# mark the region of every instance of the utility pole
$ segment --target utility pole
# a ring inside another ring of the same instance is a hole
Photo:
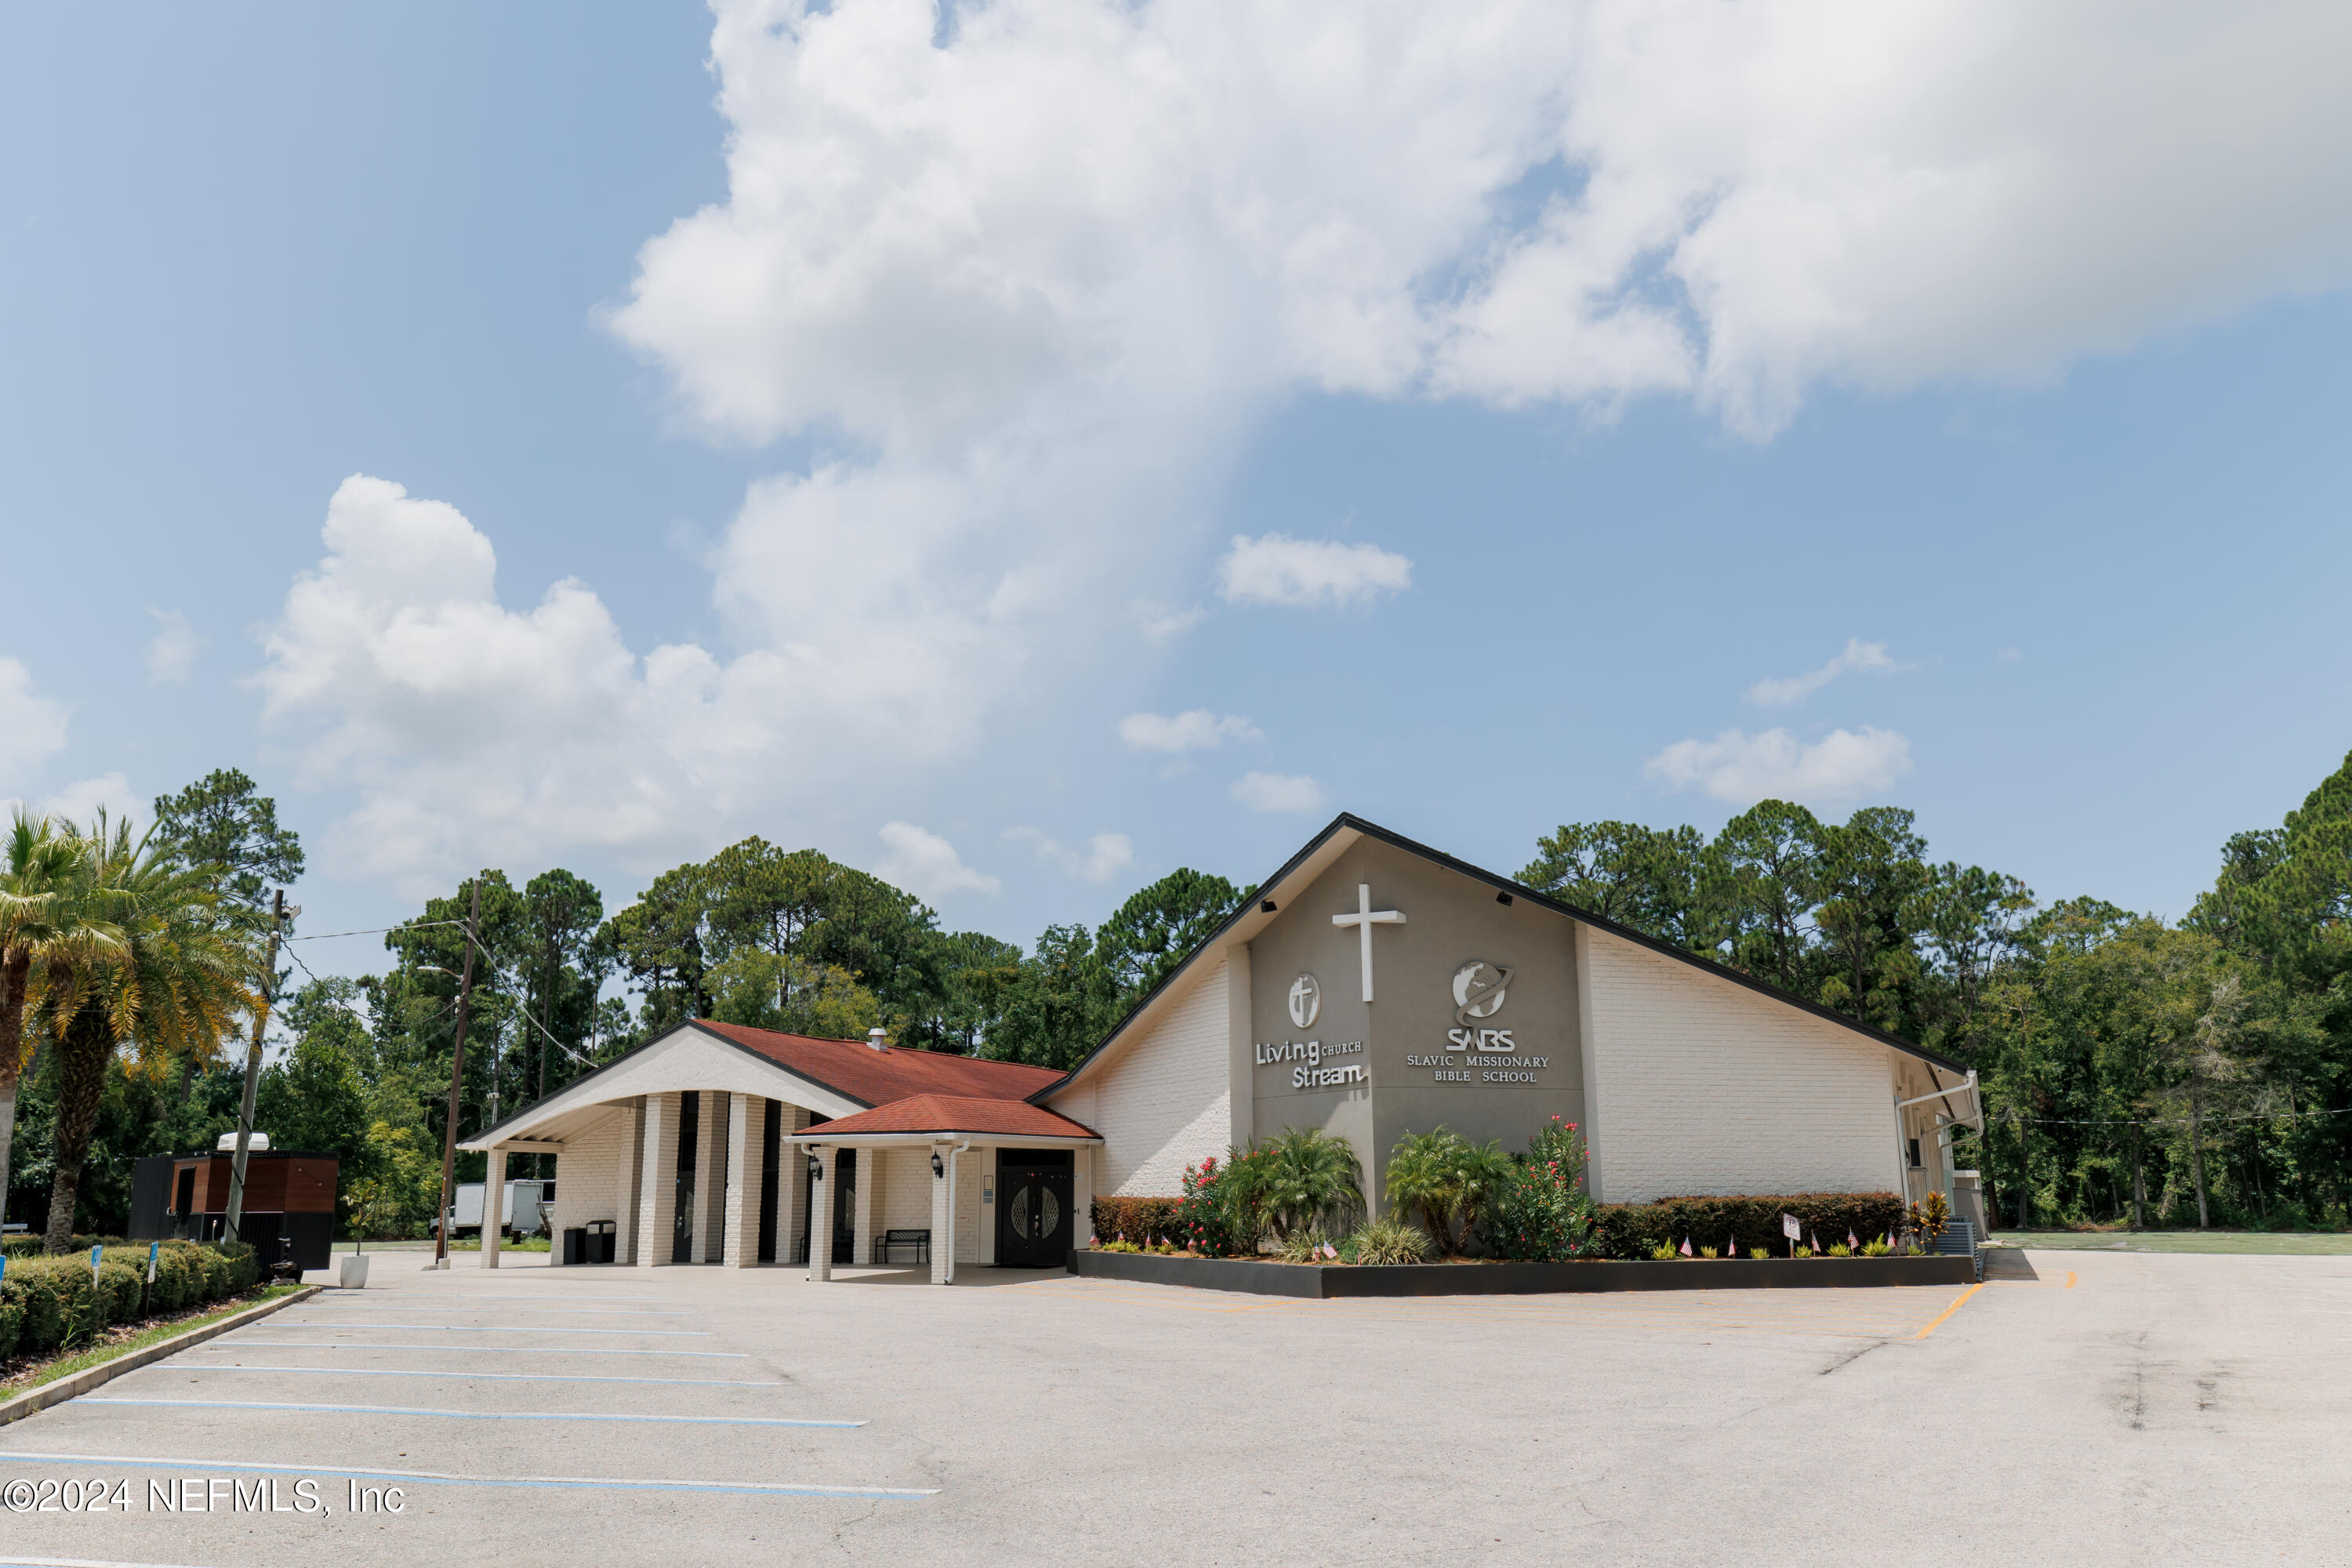
[[[255,1118],[257,1080],[260,1069],[266,1027],[277,984],[276,964],[283,925],[288,914],[282,888],[274,891],[268,961],[260,1005],[256,1010],[253,1032],[245,1066],[242,1097],[225,1218],[224,1239],[239,1239],[247,1175],[248,1150]]]
[[[447,1101],[441,1206],[436,1222],[436,1268],[446,1269],[449,1233],[454,1224],[454,1165],[466,1039],[469,1017],[470,991],[474,968],[480,897],[479,877],[474,879],[471,910],[466,927],[467,942],[457,1020],[451,1079]],[[493,1210],[493,1223],[503,1217],[499,1210]]]

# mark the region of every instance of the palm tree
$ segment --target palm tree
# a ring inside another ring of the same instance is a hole
[[[166,846],[152,843],[152,830],[134,841],[128,822],[110,824],[102,810],[88,833],[75,835],[77,857],[68,896],[79,925],[43,946],[32,985],[57,1041],[60,1079],[54,1150],[56,1170],[44,1249],[59,1254],[70,1246],[76,1199],[110,1060],[125,1042],[142,1054],[212,1055],[239,1013],[258,1007],[258,957],[221,907],[207,868],[188,867]]]
[[[31,966],[37,951],[69,928],[68,906],[64,894],[77,860],[74,844],[48,817],[33,816],[20,805],[16,811],[0,867],[0,1210],[5,1212],[18,1087],[26,1059],[24,1019]]]
[[[1286,1130],[1264,1146],[1267,1159],[1263,1199],[1283,1237],[1307,1233],[1327,1216],[1343,1224],[1361,1205],[1360,1165],[1348,1139],[1313,1128]]]
[[[1459,1168],[1463,1142],[1442,1124],[1432,1132],[1416,1134],[1408,1131],[1394,1147],[1385,1173],[1385,1195],[1391,1208],[1419,1211],[1429,1235],[1445,1250],[1454,1250],[1453,1222],[1463,1200]]]

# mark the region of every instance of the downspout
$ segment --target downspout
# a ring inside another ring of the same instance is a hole
[[[971,1148],[971,1141],[967,1139],[949,1149],[947,1156],[947,1230],[945,1261],[946,1284],[951,1285],[954,1280],[956,1262],[955,1247],[956,1198],[958,1170],[958,1156]]]

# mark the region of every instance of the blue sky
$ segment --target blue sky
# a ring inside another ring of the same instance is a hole
[[[306,928],[383,924],[477,865],[580,870],[617,907],[654,870],[754,832],[902,877],[961,926],[1025,941],[1182,863],[1252,879],[1343,807],[1507,872],[1554,824],[1604,816],[1714,826],[1764,789],[1916,808],[1935,853],[2177,916],[2209,880],[2227,833],[2273,824],[2352,747],[2342,600],[2352,135],[2324,70],[2326,13],[2149,27],[2087,13],[2045,37],[1999,7],[1955,7],[1824,66],[1798,23],[1695,6],[1634,38],[1592,12],[1229,12],[1033,0],[960,11],[852,0],[772,30],[697,7],[10,12],[0,30],[0,492],[11,587],[0,664],[0,795],[139,803],[219,765],[253,773],[310,845]],[[2100,59],[2100,117],[2017,62]],[[1758,683],[1827,673],[1798,701],[1757,701]]]

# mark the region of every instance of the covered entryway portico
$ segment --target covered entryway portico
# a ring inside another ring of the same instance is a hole
[[[806,1152],[803,1173],[816,1194],[812,1212],[838,1215],[845,1202],[859,1215],[880,1215],[844,1238],[836,1217],[836,1246],[810,1251],[810,1278],[829,1280],[835,1262],[883,1263],[928,1261],[934,1283],[952,1283],[957,1261],[1047,1268],[1064,1264],[1091,1205],[1092,1152],[1102,1142],[1091,1130],[1055,1112],[1016,1100],[924,1094],[804,1129],[784,1141]],[[929,1192],[928,1214],[915,1207],[918,1191]]]
[[[995,1151],[1013,1131],[1029,1134],[1025,1146],[1069,1151],[1100,1142],[1087,1129],[1022,1100],[1060,1077],[1049,1069],[893,1047],[885,1039],[828,1040],[698,1019],[682,1024],[461,1144],[487,1154],[491,1191],[504,1181],[508,1153],[557,1155],[551,1264],[563,1266],[566,1230],[610,1231],[610,1262],[645,1268],[678,1264],[807,1265],[827,1278],[836,1257],[861,1264],[926,1261],[944,1282],[957,1263],[993,1262],[992,1188]],[[806,1153],[813,1128],[854,1135],[829,1142],[814,1162]],[[495,1229],[486,1230],[480,1265],[499,1267]],[[835,1170],[836,1156],[853,1148],[855,1169]],[[890,1247],[892,1230],[923,1235]],[[933,1147],[943,1151],[939,1175],[929,1165]]]

